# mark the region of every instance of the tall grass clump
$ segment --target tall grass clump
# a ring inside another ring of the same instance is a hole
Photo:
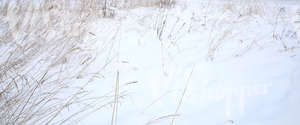
[[[99,76],[101,70],[88,70],[94,62],[99,52],[91,47],[96,43],[87,39],[89,23],[99,12],[92,8],[85,10],[89,6],[93,5],[92,3],[84,4],[84,0],[73,1],[69,0],[62,1],[58,0],[30,1],[24,0],[6,1],[0,1],[0,124],[28,125],[61,124],[73,124],[78,122],[84,113],[89,113],[99,109],[107,104],[109,104],[114,97],[106,96],[91,98],[88,91],[85,89],[93,79]]]

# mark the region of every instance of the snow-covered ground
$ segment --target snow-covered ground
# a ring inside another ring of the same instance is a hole
[[[200,2],[188,0],[185,2],[179,2],[173,9],[163,10],[154,8],[138,8],[119,11],[114,19],[97,20],[90,30],[99,39],[106,37],[111,38],[115,44],[112,54],[116,57],[105,78],[95,81],[95,85],[90,89],[97,95],[102,95],[105,91],[114,89],[117,71],[120,71],[120,93],[126,95],[119,100],[117,118],[117,125],[134,125],[155,124],[160,125],[171,124],[184,125],[221,125],[225,124],[246,125],[296,125],[300,122],[298,118],[300,114],[300,82],[300,29],[296,11],[300,6],[299,1],[292,1],[278,2],[267,1],[263,3],[255,2],[243,2],[239,3],[229,2]],[[81,122],[81,124],[98,124],[105,125],[111,123],[112,107],[107,107],[91,115]]]
[[[7,22],[0,25],[9,27],[26,28],[28,22],[40,22],[38,17],[45,20],[35,28],[30,23],[29,28],[34,29],[31,34],[39,38],[39,31],[47,36],[40,44],[47,44],[54,49],[49,49],[49,53],[54,52],[60,55],[55,49],[72,50],[60,58],[50,55],[49,57],[58,58],[57,66],[58,78],[62,74],[68,78],[68,82],[76,85],[90,81],[88,89],[91,93],[91,97],[104,97],[103,104],[118,100],[117,106],[113,104],[102,107],[102,103],[99,104],[100,110],[86,114],[83,120],[73,122],[83,125],[110,125],[113,120],[115,125],[164,125],[168,124],[187,125],[299,125],[300,111],[300,2],[296,0],[233,0],[229,1],[215,0],[178,0],[173,7],[165,8],[159,8],[158,6],[126,8],[111,8],[117,14],[112,18],[97,18],[97,14],[93,15],[83,15],[95,20],[90,22],[82,17],[71,17],[74,12],[64,16],[56,13],[63,11],[53,9],[55,5],[43,10],[39,13],[24,15],[25,23],[17,24],[22,17],[14,15],[13,11],[0,21]],[[8,49],[0,50],[0,52],[7,54],[0,59],[1,64],[10,59]],[[79,41],[78,43],[66,42],[61,47],[59,41],[65,39],[58,34],[63,34],[67,36],[66,41],[70,40]],[[12,33],[11,37],[15,34],[16,44],[23,39],[22,32]],[[0,35],[6,30],[13,30],[13,28],[0,27]],[[39,56],[47,61],[49,54],[45,52]],[[26,66],[42,72],[40,65],[34,66]],[[1,48],[9,48],[9,44],[0,43]],[[45,12],[46,18],[42,16],[32,17]],[[51,46],[52,40],[46,38],[53,38],[56,46]],[[115,100],[113,98],[115,93],[119,94]],[[79,93],[84,90],[77,86]],[[48,30],[40,26],[49,26]],[[76,19],[85,20],[77,23]],[[37,48],[37,53],[44,51]],[[28,36],[24,31],[24,39]],[[77,53],[76,49],[84,51]],[[65,93],[57,95],[63,97]],[[46,51],[48,46],[43,46]],[[78,64],[82,67],[74,67]],[[87,12],[90,8],[85,8]],[[71,93],[64,96],[73,95]]]

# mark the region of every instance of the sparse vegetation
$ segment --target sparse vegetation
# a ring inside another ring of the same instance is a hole
[[[85,89],[93,79],[100,77],[101,69],[95,70],[88,70],[92,65],[97,57],[99,52],[97,50],[90,47],[95,42],[86,40],[90,20],[97,14],[96,8],[90,8],[86,11],[87,7],[93,3],[84,4],[85,1],[77,1],[81,6],[79,10],[74,11],[75,9],[71,8],[72,1],[67,1],[63,2],[58,0],[50,1],[46,0],[38,3],[27,1],[18,0],[14,1],[1,1],[0,8],[0,31],[1,29],[0,38],[0,110],[0,124],[17,124],[21,125],[44,124],[52,124],[75,123],[82,114],[96,110],[112,101],[109,95],[98,97],[89,98],[89,92]]]
[[[187,4],[182,6],[178,5],[179,0],[59,0],[42,0],[38,1],[18,0],[1,0],[0,5],[0,124],[9,125],[39,125],[76,124],[89,115],[105,107],[113,108],[111,119],[106,119],[112,125],[117,125],[118,121],[120,104],[127,93],[122,87],[139,82],[135,79],[131,82],[123,82],[120,77],[122,72],[119,67],[125,65],[136,72],[141,73],[145,65],[146,69],[153,69],[142,61],[134,65],[129,58],[136,58],[133,51],[135,49],[139,50],[142,56],[158,56],[158,60],[152,64],[163,73],[154,82],[165,82],[158,85],[170,87],[166,83],[179,81],[184,78],[178,78],[183,70],[171,69],[183,66],[187,67],[200,62],[210,63],[220,57],[226,58],[224,55],[234,58],[240,57],[253,50],[265,48],[277,44],[282,48],[281,52],[294,51],[300,47],[298,21],[291,21],[286,8],[277,6],[266,8],[263,0],[255,0],[243,1],[237,0],[214,4],[210,1],[199,4],[200,8],[187,8]],[[188,94],[190,78],[193,73],[193,68],[184,86],[184,82],[179,83],[179,88],[168,88],[168,93],[161,96],[147,106],[147,111],[175,89],[183,93],[173,94],[178,98],[171,101],[175,102],[171,110],[164,114],[143,122],[148,125],[158,123],[165,120],[172,125],[178,122],[176,118],[184,116],[180,111]],[[102,95],[92,96],[88,88],[96,80],[106,77],[105,73],[110,74],[115,81],[110,83],[113,87]],[[146,55],[142,55],[148,44],[157,50],[150,50]],[[129,51],[132,56],[121,58],[122,54]],[[132,48],[119,47],[127,44]],[[261,31],[260,27],[268,27]],[[157,73],[153,71],[146,75]],[[226,123],[233,123],[233,119]],[[126,37],[138,37],[132,39]],[[295,53],[290,57],[296,57]],[[117,73],[115,78],[116,69]]]

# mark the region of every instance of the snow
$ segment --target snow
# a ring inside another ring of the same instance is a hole
[[[123,85],[131,81],[138,81],[121,89],[128,93],[120,103],[117,122],[123,125],[138,125],[150,123],[161,125],[170,124],[172,118],[159,118],[174,114],[185,87],[187,85],[187,91],[183,97],[183,101],[178,113],[179,115],[175,117],[174,124],[183,125],[201,124],[210,125],[236,124],[251,125],[265,125],[269,124],[276,125],[296,125],[300,122],[297,117],[300,112],[299,103],[300,105],[299,84],[300,78],[299,36],[293,36],[293,32],[299,34],[299,24],[294,22],[295,8],[299,7],[299,2],[295,1],[296,5],[286,1],[281,5],[270,3],[257,9],[263,12],[252,13],[240,11],[241,16],[235,11],[240,9],[238,4],[230,9],[224,7],[226,3],[210,4],[202,3],[195,1],[188,1],[187,7],[179,5],[169,10],[166,17],[166,25],[160,41],[156,33],[157,18],[165,16],[156,8],[139,8],[120,11],[116,18],[119,22],[104,22],[109,27],[118,27],[118,34],[116,42],[120,45],[116,52],[118,56],[117,67],[110,71],[120,70],[120,80]],[[82,122],[82,124],[109,124],[111,111],[107,108],[94,114]],[[116,73],[112,73],[106,82],[110,82],[113,90]],[[101,29],[104,21],[99,19],[95,27]],[[280,7],[285,7],[285,12],[278,12]],[[98,36],[102,34],[99,32],[94,33]],[[273,35],[281,35],[279,39]],[[100,84],[96,89],[104,87]],[[191,73],[191,79],[187,79]]]
[[[173,118],[175,125],[193,125],[197,124],[212,125],[298,125],[300,113],[300,54],[300,25],[297,21],[300,17],[296,10],[300,7],[300,2],[296,0],[285,1],[245,2],[211,1],[183,0],[177,2],[175,7],[164,10],[156,7],[141,7],[117,10],[117,14],[114,18],[98,19],[88,26],[89,34],[85,34],[85,41],[92,41],[93,46],[83,48],[97,49],[97,58],[89,72],[100,71],[102,77],[92,82],[89,89],[93,96],[101,96],[115,89],[116,75],[118,70],[120,73],[120,94],[125,96],[120,99],[117,117],[117,125],[139,125],[150,124],[161,125],[170,124]],[[78,123],[84,125],[106,125],[111,123],[112,111],[112,106],[107,106],[96,112],[89,115]],[[183,102],[178,109],[181,98]],[[86,58],[90,55],[82,55]],[[108,67],[98,67],[104,65]],[[82,82],[78,79],[77,83]],[[161,37],[158,32],[161,31]]]

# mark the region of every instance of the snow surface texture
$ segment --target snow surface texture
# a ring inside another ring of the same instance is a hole
[[[117,52],[118,63],[114,73],[97,83],[115,82],[117,69],[120,71],[120,82],[121,86],[120,91],[126,91],[126,96],[120,100],[118,109],[117,124],[124,125],[131,125],[154,124],[161,125],[170,124],[174,117],[173,124],[182,125],[194,125],[198,124],[209,125],[221,125],[225,124],[246,125],[296,125],[300,122],[298,118],[300,114],[300,98],[299,91],[300,87],[299,26],[296,10],[299,6],[299,1],[285,2],[276,2],[272,1],[260,2],[201,2],[196,1],[178,2],[174,8],[166,10],[154,8],[137,8],[118,12],[114,20],[100,20],[95,22],[95,27],[91,30],[97,37],[102,38],[103,29],[117,30],[116,42],[119,46]],[[87,118],[82,124],[110,124],[111,108],[106,108]],[[113,88],[114,84],[104,87],[102,83],[92,89],[101,96],[101,91],[109,88]],[[182,103],[178,106],[182,98]]]
[[[113,18],[97,19],[84,28],[87,32],[82,39],[87,42],[82,45],[93,50],[97,49],[97,54],[89,53],[82,56],[95,59],[87,74],[99,71],[100,77],[90,83],[89,90],[95,96],[102,96],[116,88],[117,71],[119,72],[120,84],[115,124],[122,125],[148,125],[152,124],[159,125],[173,124],[180,125],[273,125],[298,125],[300,121],[298,117],[300,113],[300,96],[299,92],[300,88],[300,20],[299,11],[300,5],[299,1],[266,1],[258,0],[240,1],[236,0],[223,2],[218,1],[178,0],[174,7],[167,8],[149,7],[138,7],[131,9],[117,9]],[[89,115],[78,123],[84,125],[106,125],[111,124],[113,104]],[[66,68],[66,74],[74,72],[73,68]],[[82,79],[73,81],[79,83],[86,80]],[[75,28],[74,32],[78,32]]]

